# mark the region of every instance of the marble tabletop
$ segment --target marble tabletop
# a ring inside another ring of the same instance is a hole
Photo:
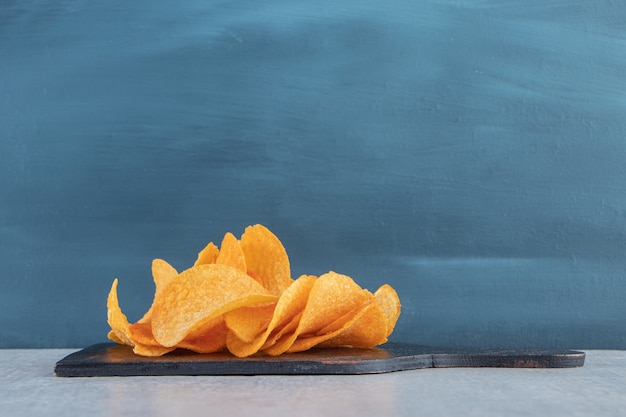
[[[0,416],[234,416],[407,416],[423,415],[434,416],[460,415],[465,416],[622,416],[626,407],[626,351],[586,350],[586,362],[582,368],[556,369],[457,368],[439,369],[434,368],[373,375],[343,376],[233,376],[221,377],[203,376],[64,378],[54,376],[54,363],[78,349],[0,349]]]

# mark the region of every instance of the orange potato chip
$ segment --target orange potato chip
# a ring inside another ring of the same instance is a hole
[[[126,316],[122,311],[120,307],[117,292],[118,279],[116,278],[113,282],[107,300],[107,320],[114,337],[110,338],[116,342],[132,346],[134,345],[131,337],[130,324]]]
[[[248,340],[244,337],[240,337],[236,332],[231,333],[227,339],[227,347],[230,352],[239,357],[245,357],[253,354],[263,347],[272,333],[277,330],[292,322],[295,316],[302,312],[305,307],[310,292],[317,278],[313,276],[302,275],[289,286],[283,293],[276,304],[270,321],[263,333],[252,340]],[[228,325],[229,318],[227,313],[226,320]]]
[[[178,276],[177,270],[164,260],[160,259],[154,259],[152,263],[152,273],[155,286],[155,298],[170,281]],[[152,305],[150,308],[139,321],[139,323],[146,323],[151,320],[152,312]]]
[[[387,330],[386,335],[388,337],[392,333],[401,312],[401,305],[400,300],[395,290],[390,285],[386,284],[380,287],[374,294],[374,297],[377,305],[385,317]]]
[[[276,329],[272,332],[263,345],[260,350],[267,352],[266,351],[284,336],[292,333],[296,330],[298,326],[302,316],[302,311],[295,316],[286,324],[281,328]]]
[[[303,335],[310,334],[314,334],[335,320],[353,311],[367,301],[371,299],[372,295],[369,291],[363,289],[348,276],[331,271],[320,276],[312,287],[298,328],[298,332]]]
[[[350,277],[331,271],[319,277],[304,274],[294,281],[291,277],[289,258],[280,240],[264,226],[258,224],[247,228],[239,241],[232,233],[225,233],[219,249],[211,242],[199,253],[193,267],[180,273],[164,260],[155,259],[152,264],[152,273],[155,285],[154,299],[151,306],[141,319],[131,325],[120,308],[117,293],[118,279],[114,280],[107,299],[107,320],[111,328],[108,337],[115,342],[131,346],[136,354],[144,356],[159,356],[180,348],[202,353],[211,353],[228,349],[234,356],[245,357],[261,352],[270,355],[303,351],[315,346],[322,347],[350,346],[357,348],[369,348],[386,342],[393,330],[400,314],[401,305],[397,294],[391,286],[383,285],[373,294],[362,288]]]
[[[219,253],[217,246],[211,242],[210,242],[198,253],[197,258],[193,266],[198,266],[198,265],[215,263],[216,260]]]
[[[247,272],[246,264],[246,260],[239,241],[237,239],[232,233],[228,232],[224,237],[216,259],[214,263],[231,266],[245,273]]]
[[[346,324],[344,328],[337,332],[320,343],[320,347],[328,347],[347,346],[357,348],[370,348],[381,344],[387,342],[387,333],[386,318],[384,314],[377,304],[374,302],[366,306],[360,314],[352,321]]]
[[[226,344],[226,338],[228,331],[222,316],[221,316],[208,323],[206,327],[192,333],[174,347],[167,348],[160,345],[154,337],[152,332],[151,323],[137,323],[130,325],[132,340],[140,347],[143,356],[158,356],[171,351],[177,348],[182,348],[194,351],[200,353],[211,353],[223,350]]]
[[[188,334],[201,327],[213,319],[227,312],[240,307],[259,305],[277,301],[277,297],[272,295],[251,277],[231,266],[214,264],[196,266],[182,272],[178,278],[169,283],[160,294],[156,296],[153,305],[152,328],[155,338],[162,346],[171,347],[183,340]]]
[[[211,321],[204,329],[197,330],[189,335],[183,340],[176,345],[178,347],[194,351],[198,353],[212,353],[220,351],[224,349],[226,345],[226,338],[229,330],[222,316],[221,316]]]
[[[293,333],[284,336],[272,346],[263,351],[273,356],[287,352],[298,337],[306,337],[314,335],[329,324],[347,315],[372,298],[372,294],[358,286],[350,277],[330,271],[317,279],[310,291],[308,299],[297,328]]]
[[[388,285],[384,284],[374,294],[374,299],[354,321],[347,326],[340,332],[318,346],[325,347],[348,346],[358,348],[370,348],[387,342],[387,337],[391,334],[400,313],[400,301],[394,289]]]
[[[134,343],[138,343],[146,345],[155,346],[161,346],[155,339],[152,332],[151,322],[137,322],[130,325],[131,337]]]
[[[119,344],[128,345],[128,343],[126,343],[118,337],[116,336],[115,331],[111,330],[110,330],[107,335],[107,338]]]
[[[344,323],[342,327],[328,333],[308,337],[298,338],[288,350],[289,353],[300,352],[311,348],[320,344],[326,344],[326,347],[347,346],[362,348],[370,348],[386,341],[386,325],[383,314],[377,306],[375,302],[364,303],[364,305],[351,319]]]
[[[107,303],[108,321],[112,330],[109,335],[110,339],[118,343],[125,344],[133,347],[134,353],[144,356],[160,356],[174,349],[172,348],[164,348],[158,344],[152,345],[141,343],[141,340],[136,340],[130,325],[126,317],[120,309],[117,294],[118,279],[114,279]]]
[[[262,284],[272,295],[280,295],[293,281],[291,277],[289,260],[286,252],[281,242],[273,233],[263,226],[257,225],[247,227],[241,238],[241,247],[244,253],[247,267],[247,273]]]
[[[343,315],[331,322],[321,329],[316,332],[315,335],[324,335],[335,332],[340,329],[344,329],[347,323],[352,321],[356,316],[360,314],[363,309],[372,301],[371,298],[365,301],[364,304],[358,306],[354,309]]]
[[[160,356],[172,351],[177,347],[163,347],[155,340],[152,334],[150,323],[135,323],[130,326],[131,333],[134,344],[133,349],[134,353],[144,356]]]
[[[139,344],[136,344],[133,348],[133,352],[138,355],[151,357],[160,356],[168,353],[176,349],[176,347],[171,347],[167,348],[159,345],[155,346]]]
[[[229,330],[239,339],[244,342],[249,343],[253,341],[258,335],[266,330],[272,318],[276,307],[276,303],[272,303],[264,306],[250,307],[242,307],[225,313],[224,319]]]

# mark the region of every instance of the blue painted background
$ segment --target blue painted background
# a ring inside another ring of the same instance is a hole
[[[0,347],[79,347],[106,340],[105,298],[114,277],[120,277],[120,303],[132,321],[148,308],[153,291],[149,262],[157,256],[184,270],[208,241],[219,241],[227,230],[239,235],[248,224],[264,223],[283,240],[291,259],[293,275],[334,270],[348,274],[370,290],[386,282],[397,288],[404,308],[392,340],[434,345],[596,348],[626,348],[626,6],[614,1],[563,2],[540,0],[410,1],[163,1],[3,0],[0,9]]]

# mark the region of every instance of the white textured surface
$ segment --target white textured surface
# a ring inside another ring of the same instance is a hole
[[[52,375],[55,363],[73,350],[0,350],[0,416],[167,416],[326,416],[447,416],[451,415],[474,416],[623,416],[626,409],[626,351],[588,351],[585,367],[572,369],[430,369],[364,376],[265,376],[243,377],[120,377],[98,378],[59,378]]]

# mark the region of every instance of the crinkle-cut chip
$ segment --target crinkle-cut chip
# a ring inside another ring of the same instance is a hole
[[[219,253],[219,249],[217,247],[213,242],[210,242],[198,253],[197,258],[193,266],[196,266],[206,264],[210,264],[215,263]]]
[[[273,340],[274,341],[282,335],[282,331],[290,324],[293,323],[292,327],[285,330],[291,332],[296,328],[299,321],[299,316],[297,321],[293,319],[301,314],[306,305],[309,294],[317,278],[309,275],[302,275],[291,284],[283,293],[276,304],[270,321],[262,334],[256,336],[253,340],[240,336],[237,332],[233,331],[227,338],[227,348],[234,355],[240,357],[246,357],[252,355],[264,347],[270,337],[275,333],[277,334]],[[226,316],[226,322],[229,323],[229,312]]]
[[[200,332],[196,331],[185,338],[185,339],[178,343],[177,347],[187,349],[199,353],[212,353],[224,350],[226,344],[226,340],[229,330],[224,321],[222,316],[221,316],[211,321],[209,325]]]
[[[166,261],[161,259],[154,259],[152,262],[152,273],[155,286],[155,297],[159,294],[162,289],[169,284],[169,282],[178,276],[178,271]],[[141,319],[137,322],[142,323],[146,323],[150,321],[152,316],[152,305]]]
[[[286,251],[279,239],[270,231],[264,226],[258,224],[256,225],[247,227],[241,238],[241,247],[244,253],[247,267],[247,273],[262,284],[272,295],[279,295],[292,283],[289,260]]]
[[[113,282],[107,300],[107,321],[115,337],[111,339],[119,343],[125,344],[131,346],[135,345],[134,344],[131,337],[130,324],[127,318],[122,311],[120,307],[117,292],[118,279],[116,278]]]
[[[245,273],[247,272],[246,261],[239,240],[231,233],[229,232],[224,235],[215,263],[231,266]]]
[[[276,305],[276,303],[272,303],[264,306],[250,307],[242,307],[225,313],[224,318],[227,326],[234,335],[243,342],[250,343],[261,333],[267,329],[268,325],[272,319]]]
[[[386,336],[389,336],[393,331],[401,311],[401,305],[400,300],[395,290],[390,286],[384,283],[374,294],[374,296],[376,303],[384,315],[387,329]]]
[[[272,346],[263,351],[273,356],[287,352],[298,337],[304,337],[315,336],[317,332],[343,317],[350,319],[350,312],[356,312],[358,307],[363,305],[373,297],[369,291],[363,289],[348,276],[331,271],[317,278],[310,291],[308,299],[298,326],[295,331],[282,337]]]
[[[272,295],[256,281],[246,274],[230,266],[214,264],[196,266],[184,271],[155,297],[152,318],[152,330],[156,340],[165,347],[171,347],[176,345],[192,332],[202,327],[211,320],[227,312],[240,307],[266,304],[277,301],[278,297]]]

